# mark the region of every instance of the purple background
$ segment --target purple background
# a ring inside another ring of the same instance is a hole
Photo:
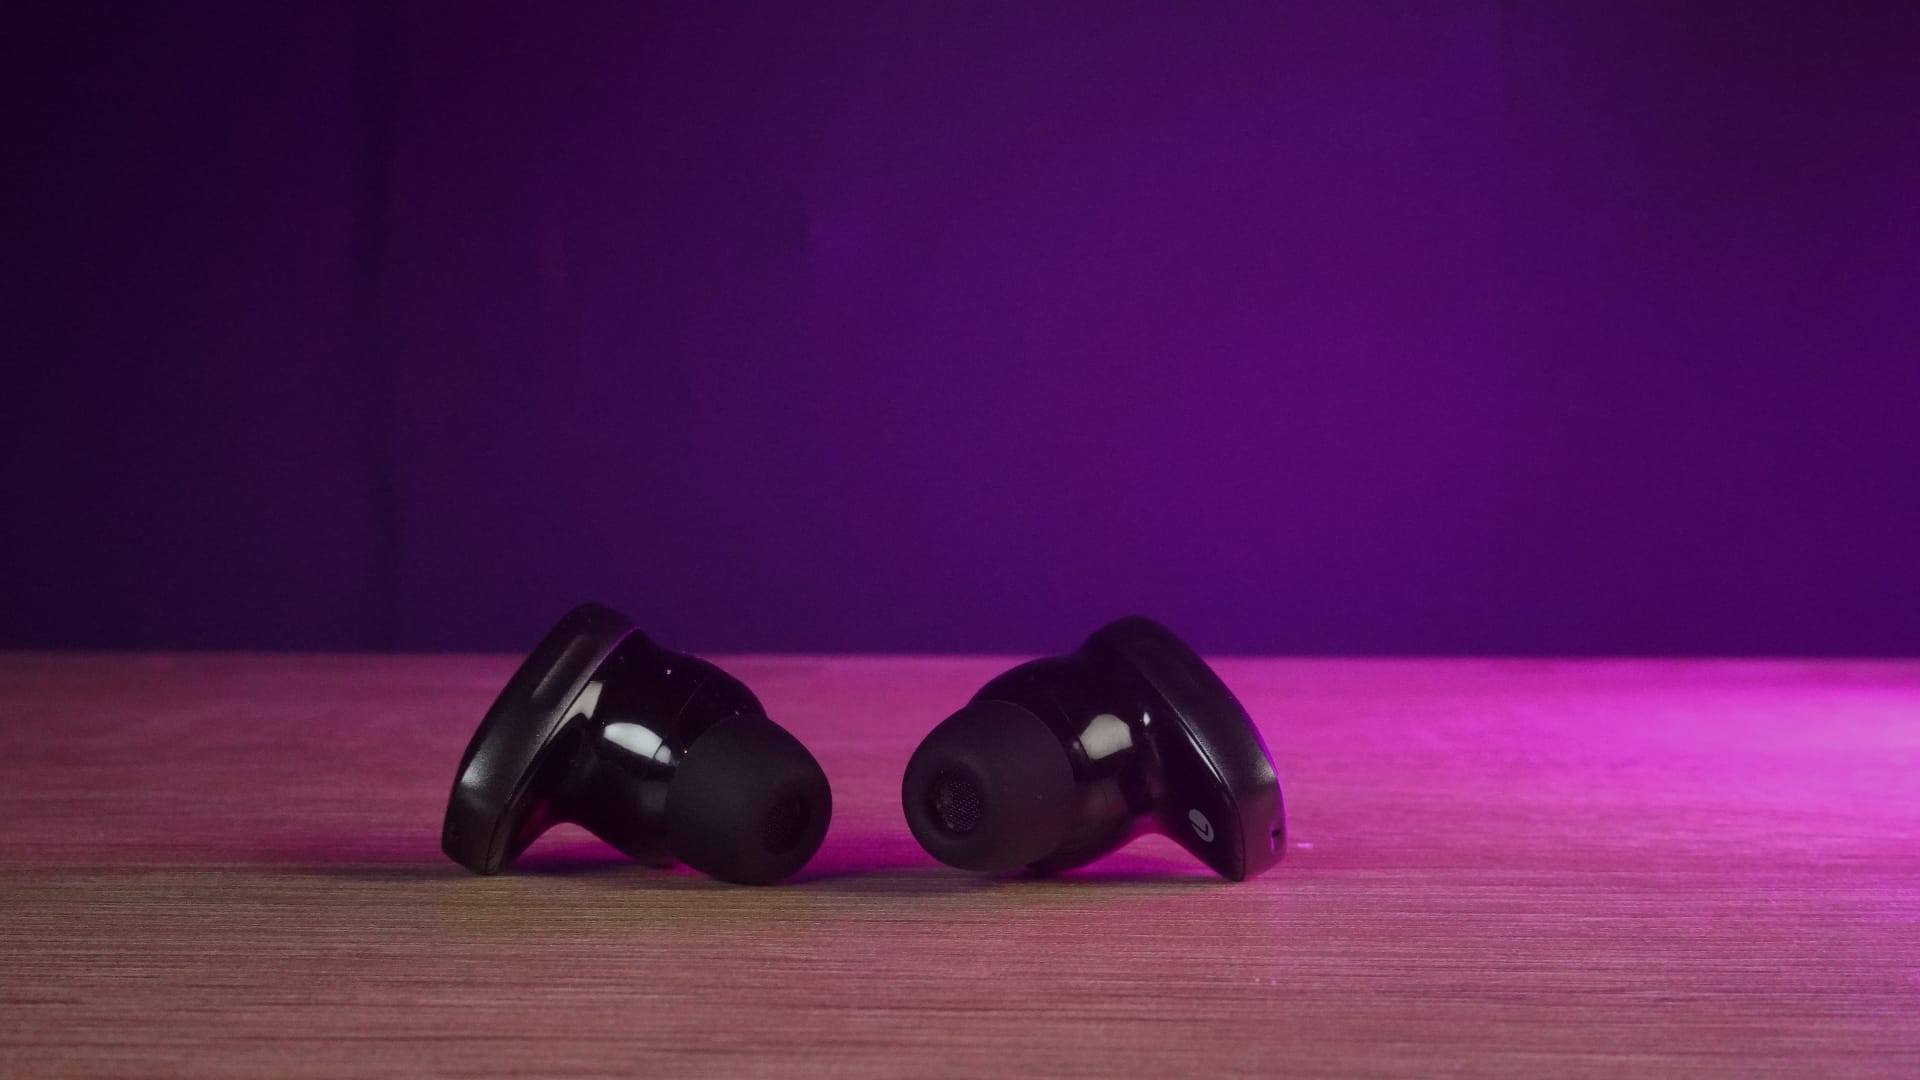
[[[629,610],[662,640],[700,650],[1056,650],[1128,610],[1157,614],[1212,652],[1920,653],[1920,4],[1577,4],[1482,1],[1379,4],[671,6],[434,4],[10,5],[0,43],[8,137],[5,358],[0,383],[0,645],[522,648],[575,599],[600,598]]]

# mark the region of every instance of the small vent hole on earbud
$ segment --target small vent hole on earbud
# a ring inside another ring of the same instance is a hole
[[[787,852],[797,845],[807,830],[811,815],[808,803],[798,795],[789,795],[777,801],[768,812],[763,825],[763,842],[767,853],[777,855]]]
[[[937,826],[951,835],[968,835],[979,826],[984,815],[984,809],[978,787],[971,777],[961,773],[945,772],[936,776],[928,790],[928,804],[930,815]]]

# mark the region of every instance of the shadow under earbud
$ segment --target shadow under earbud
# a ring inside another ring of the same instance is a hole
[[[804,870],[789,880],[790,887],[873,895],[961,896],[1015,890],[1079,890],[1104,886],[1146,888],[1212,888],[1227,884],[1206,868],[1185,859],[1159,856],[1149,851],[1116,853],[1098,864],[1063,873],[1047,874],[1018,870],[997,874],[983,874],[957,870],[932,860],[909,835],[887,834],[831,839]]]

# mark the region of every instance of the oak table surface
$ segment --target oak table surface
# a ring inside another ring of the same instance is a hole
[[[822,852],[791,884],[750,889],[628,863],[571,826],[550,833],[509,874],[480,879],[448,862],[436,848],[443,805],[465,739],[516,661],[508,657],[0,654],[0,1074],[242,1075],[493,1074],[740,1075],[1554,1075],[1920,1075],[1920,663],[1220,660],[1218,668],[1262,726],[1287,793],[1291,847],[1280,866],[1248,884],[1219,882],[1164,838],[1148,838],[1083,871],[1052,880],[975,876],[936,865],[914,845],[898,810],[899,776],[918,737],[1009,661],[989,658],[720,657],[817,756],[833,782],[836,815]]]

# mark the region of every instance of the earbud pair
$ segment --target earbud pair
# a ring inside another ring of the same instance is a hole
[[[794,873],[818,851],[832,814],[826,774],[802,744],[772,721],[746,685],[704,660],[658,648],[622,614],[585,604],[565,616],[524,661],[484,717],[460,762],[443,827],[442,848],[457,862],[480,874],[498,873],[553,824],[575,822],[631,857],[661,866],[678,861],[727,881],[768,885]],[[1243,708],[1205,662],[1165,627],[1137,616],[1103,626],[1072,654],[1025,663],[996,678],[927,736],[909,762],[902,786],[903,807],[912,834],[933,857],[964,870],[1053,872],[1080,866],[1147,832],[1163,831],[1228,879],[1241,880],[1272,866],[1284,850],[1284,810],[1271,758]]]

